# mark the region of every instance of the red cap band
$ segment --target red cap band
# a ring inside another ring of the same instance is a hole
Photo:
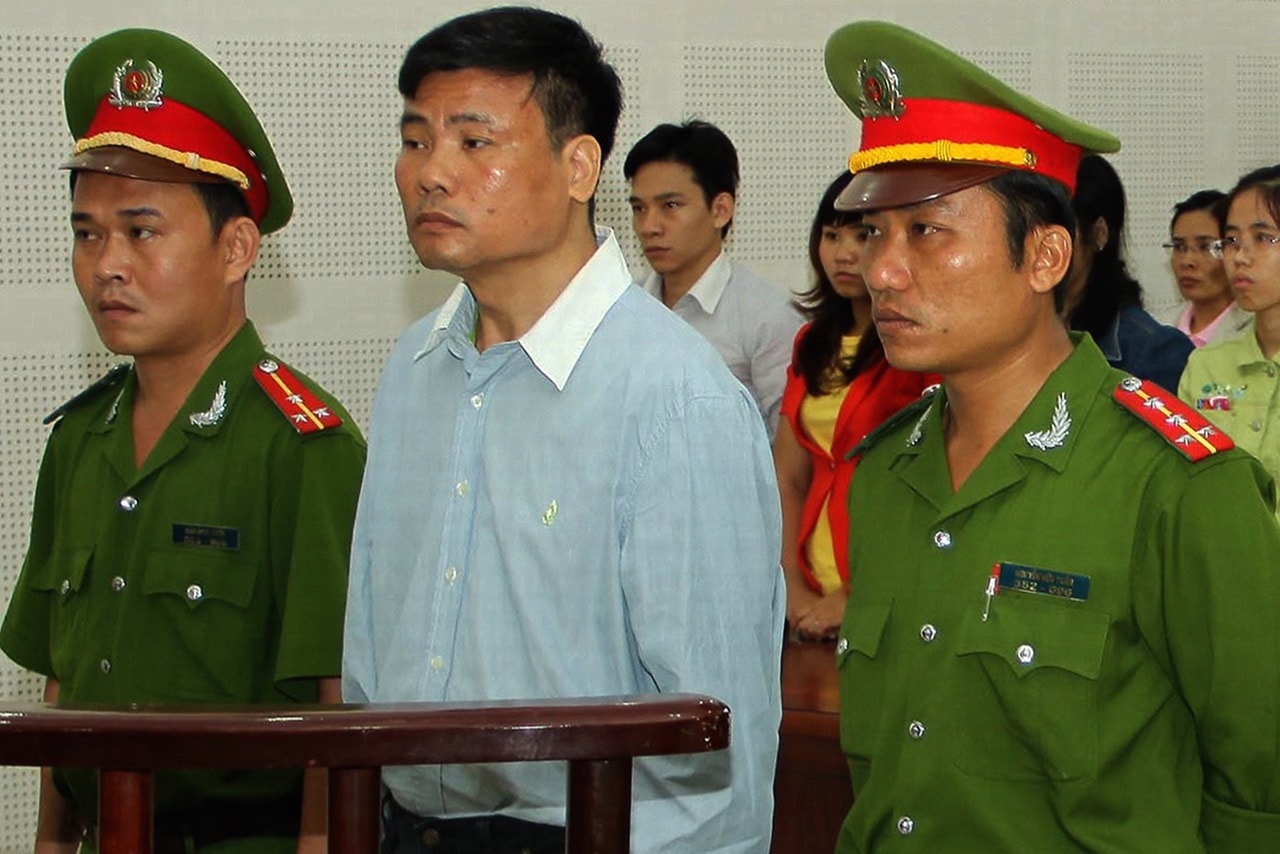
[[[1023,117],[1008,111],[974,103],[922,98],[903,98],[904,110],[900,118],[886,117],[865,118],[862,123],[861,152],[902,145],[943,141],[953,144],[989,145],[1025,149],[1033,156],[1029,163],[1016,166],[1004,161],[992,162],[1041,174],[1059,181],[1074,194],[1076,173],[1083,151],[1081,147],[1067,142]],[[957,158],[970,162],[985,162],[981,159]]]
[[[263,174],[247,150],[218,123],[196,110],[166,96],[158,107],[114,106],[108,96],[104,96],[79,146],[118,145],[135,146],[106,137],[100,142],[94,142],[95,137],[110,134],[123,134],[157,147],[164,153],[140,149],[144,153],[184,163],[191,169],[225,176],[226,167],[239,171],[247,178],[248,188],[240,186],[254,220],[260,222],[267,209],[267,188]],[[203,168],[200,161],[208,161]]]

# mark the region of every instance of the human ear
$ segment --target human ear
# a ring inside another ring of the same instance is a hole
[[[716,228],[722,228],[732,220],[736,210],[736,202],[733,196],[727,192],[721,192],[712,199],[710,207],[713,217],[713,222]]]
[[[584,134],[573,138],[566,142],[562,151],[562,157],[568,171],[569,181],[569,194],[572,200],[586,204],[595,193],[599,181],[602,162],[601,148],[599,142],[591,135]]]
[[[224,225],[219,238],[219,242],[226,269],[226,279],[228,283],[242,281],[247,275],[255,261],[260,247],[261,235],[256,223],[248,217],[240,216],[230,220]]]
[[[1072,260],[1072,241],[1070,233],[1064,227],[1057,225],[1035,227],[1028,239],[1028,258],[1025,267],[1029,275],[1032,289],[1038,293],[1050,293],[1067,274]]]
[[[1099,252],[1105,248],[1109,240],[1109,227],[1104,218],[1098,217],[1091,228],[1090,238],[1094,252]]]

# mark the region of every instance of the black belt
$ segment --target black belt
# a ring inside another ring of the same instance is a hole
[[[565,827],[542,824],[502,815],[485,815],[451,819],[422,817],[406,810],[388,795],[384,801],[382,854],[563,854],[565,843]]]

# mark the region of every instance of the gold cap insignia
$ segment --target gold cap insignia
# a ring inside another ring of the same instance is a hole
[[[883,60],[869,60],[863,59],[858,71],[859,105],[863,118],[901,117],[906,109],[902,101],[898,74],[890,64]]]
[[[135,67],[134,60],[130,59],[115,69],[109,101],[112,105],[120,107],[138,107],[146,110],[162,105],[161,93],[163,74],[153,62],[147,61],[144,68]]]

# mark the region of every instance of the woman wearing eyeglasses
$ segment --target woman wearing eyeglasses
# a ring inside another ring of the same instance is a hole
[[[1170,227],[1170,241],[1162,245],[1169,254],[1171,267],[1178,289],[1186,303],[1175,325],[1198,347],[1210,342],[1234,336],[1248,323],[1250,316],[1236,305],[1222,261],[1212,255],[1211,244],[1220,237],[1218,207],[1227,194],[1215,189],[1199,190],[1175,205]]]
[[[1192,353],[1179,385],[1179,397],[1196,407],[1242,447],[1254,454],[1273,475],[1280,475],[1280,427],[1275,410],[1280,401],[1280,251],[1280,165],[1259,169],[1244,175],[1228,195],[1221,224],[1221,238],[1213,243],[1214,253],[1223,261],[1230,286],[1240,308],[1251,314],[1253,319],[1237,336],[1206,345]]]
[[[1175,328],[1160,323],[1143,309],[1141,285],[1128,273],[1123,250],[1125,195],[1120,178],[1107,160],[1091,153],[1082,158],[1077,171],[1077,187],[1071,203],[1078,223],[1071,271],[1066,287],[1064,315],[1071,330],[1089,332],[1110,364],[1137,377],[1154,382],[1171,391],[1176,387],[1193,344]]]

